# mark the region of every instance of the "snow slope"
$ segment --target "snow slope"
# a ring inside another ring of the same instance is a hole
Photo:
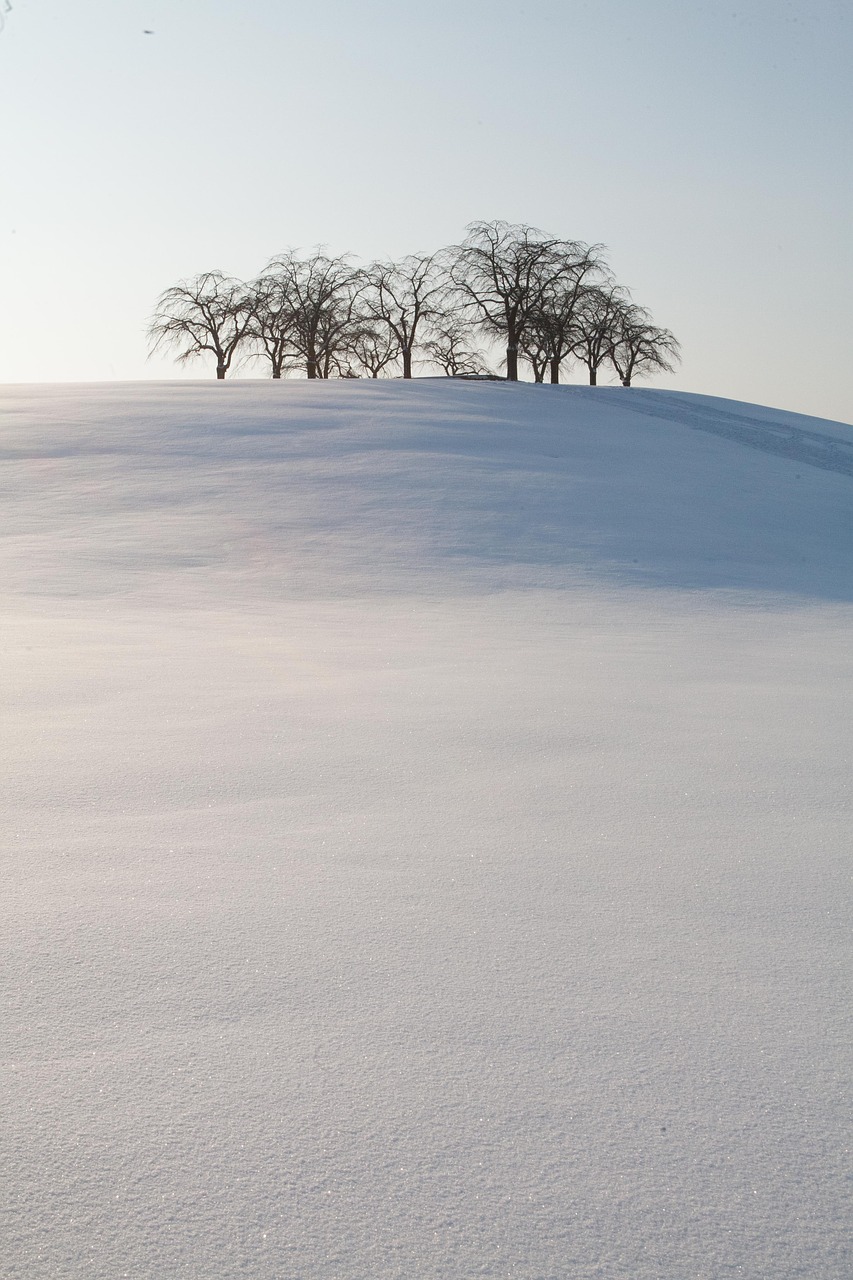
[[[852,1273],[849,1066],[853,428],[675,392],[422,382],[158,384],[0,389],[3,825],[0,1171],[0,1273],[5,1277],[306,1277],[328,1280],[496,1277],[622,1280],[841,1280]]]

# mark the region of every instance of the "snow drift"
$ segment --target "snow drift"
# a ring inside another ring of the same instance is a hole
[[[850,819],[853,428],[675,392],[420,381],[409,383],[235,383],[2,389],[4,902],[2,948],[0,1169],[3,1273],[12,1277],[390,1277],[823,1278],[849,1273],[849,1101]]]

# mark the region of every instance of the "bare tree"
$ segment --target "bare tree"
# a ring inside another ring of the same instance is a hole
[[[424,344],[424,351],[432,362],[442,368],[446,376],[456,376],[485,374],[490,372],[482,353],[468,345],[471,337],[470,326],[450,315],[434,328],[430,340]]]
[[[224,379],[239,349],[245,344],[254,315],[255,304],[251,290],[241,281],[224,276],[221,271],[210,271],[171,287],[161,294],[148,329],[151,354],[162,346],[178,348],[178,362],[187,362],[209,353],[216,357],[216,379]]]
[[[263,273],[278,276],[290,301],[292,324],[290,338],[293,349],[304,360],[308,379],[329,378],[336,369],[357,324],[356,303],[366,284],[363,274],[351,265],[347,257],[332,258],[318,251],[307,257],[299,257],[293,251],[274,258]]]
[[[269,361],[272,379],[279,379],[286,368],[293,366],[299,357],[294,341],[294,304],[288,288],[288,278],[283,272],[266,270],[251,286],[255,301],[254,312],[248,335],[260,355]]]
[[[523,354],[531,364],[535,383],[543,383],[551,362],[550,357],[552,346],[552,336],[547,319],[543,314],[533,317],[525,332],[521,342],[521,350]]]
[[[542,309],[543,298],[566,270],[565,255],[569,242],[560,242],[531,227],[495,221],[470,223],[466,240],[451,250],[450,276],[460,303],[469,314],[476,316],[482,329],[505,341],[507,378],[512,382],[518,380],[518,355],[533,316]],[[573,246],[581,257],[587,252],[584,246]]]
[[[586,365],[593,386],[604,362],[609,361],[626,387],[634,377],[657,369],[671,371],[681,349],[670,331],[654,326],[648,313],[632,303],[626,290],[616,285],[603,258],[603,246],[553,238],[528,225],[497,221],[471,223],[464,242],[433,255],[413,254],[401,260],[376,262],[363,271],[348,256],[332,257],[321,249],[305,255],[292,250],[273,258],[251,287],[216,270],[181,282],[161,294],[148,330],[151,350],[173,345],[181,362],[211,353],[216,359],[217,378],[223,379],[243,350],[269,363],[273,379],[301,362],[309,379],[356,375],[362,369],[375,379],[399,358],[404,378],[410,378],[418,349],[450,376],[488,372],[484,356],[471,339],[473,331],[505,345],[507,380],[517,381],[519,352],[531,362],[535,381],[559,382],[562,363],[572,357]]]
[[[402,359],[404,380],[412,378],[412,360],[420,329],[440,314],[445,282],[437,266],[435,256],[411,255],[398,262],[376,262],[367,270],[370,285],[365,298],[366,308],[372,319],[385,324],[394,336]]]
[[[542,382],[548,370],[552,384],[559,384],[561,363],[573,354],[579,338],[578,322],[581,300],[592,282],[604,283],[607,279],[606,267],[602,257],[602,245],[587,246],[577,242],[557,242],[552,252],[561,265],[560,271],[543,290],[537,306],[530,317],[522,338],[522,348],[533,368],[535,381]]]
[[[579,296],[576,317],[576,340],[572,353],[587,367],[590,385],[596,385],[598,370],[610,355],[618,330],[621,314],[630,301],[624,288],[611,283],[602,286],[594,285],[583,288]]]
[[[673,372],[675,363],[680,360],[680,345],[670,331],[653,325],[649,314],[645,309],[630,304],[624,308],[617,318],[614,339],[607,354],[623,386],[630,387],[634,377],[641,376],[657,371]]]
[[[377,379],[386,368],[397,360],[400,354],[399,342],[392,329],[385,324],[377,323],[368,317],[362,320],[350,339],[348,352],[357,367],[365,370],[373,379]]]

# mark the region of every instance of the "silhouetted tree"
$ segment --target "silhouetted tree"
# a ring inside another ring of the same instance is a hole
[[[521,350],[530,363],[536,383],[543,383],[550,364],[550,354],[552,346],[552,337],[549,324],[544,316],[537,315],[533,317],[522,339]]]
[[[626,387],[634,377],[655,370],[671,371],[681,349],[670,331],[653,326],[649,313],[633,304],[627,291],[615,283],[604,260],[602,246],[551,237],[528,225],[494,221],[470,223],[464,242],[431,255],[418,254],[358,269],[348,255],[334,258],[320,249],[304,255],[292,250],[273,258],[250,287],[215,270],[179,283],[161,294],[149,328],[151,351],[172,344],[181,362],[212,353],[220,380],[244,351],[268,362],[273,379],[301,362],[309,379],[359,375],[361,369],[376,378],[400,359],[404,379],[411,379],[418,349],[450,376],[487,371],[483,354],[472,340],[473,332],[504,345],[507,380],[517,381],[519,352],[531,362],[535,381],[559,382],[562,363],[571,357],[585,364],[592,385],[608,359]]]
[[[251,286],[254,299],[254,312],[249,328],[248,335],[259,354],[269,362],[272,378],[279,379],[286,367],[292,367],[299,358],[299,352],[294,341],[294,302],[289,291],[289,281],[286,273],[267,269]]]
[[[365,370],[372,379],[377,379],[382,372],[399,358],[400,352],[399,342],[394,332],[387,324],[379,323],[369,317],[363,317],[351,337],[348,345],[347,356],[357,367]]]
[[[576,340],[572,353],[587,367],[590,385],[597,385],[597,371],[609,357],[617,337],[620,315],[629,302],[626,291],[613,283],[602,286],[595,285],[582,288],[578,301],[576,316]]]
[[[332,258],[318,251],[304,258],[290,252],[272,259],[263,274],[277,276],[291,307],[291,328],[289,338],[293,349],[304,361],[308,379],[327,378],[336,370],[336,363],[345,351],[357,324],[356,303],[367,282],[363,273],[354,268],[347,257]]]
[[[476,316],[482,329],[505,342],[507,379],[515,382],[518,378],[518,354],[532,315],[541,308],[543,295],[559,276],[563,267],[555,248],[558,242],[532,227],[495,221],[471,223],[467,229],[468,235],[462,244],[450,250],[450,275],[459,304],[470,314]]]
[[[436,326],[429,341],[424,344],[424,351],[432,362],[442,368],[447,376],[455,376],[485,374],[490,372],[484,358],[483,353],[469,346],[471,334],[470,326],[450,315],[445,317],[442,323]]]
[[[210,271],[175,285],[161,294],[148,329],[151,354],[162,346],[178,348],[178,362],[187,362],[209,353],[216,357],[216,379],[224,379],[239,349],[245,345],[254,313],[255,303],[252,291],[241,281],[224,276],[220,271]]]
[[[551,384],[559,384],[561,363],[573,354],[580,335],[578,325],[580,305],[585,290],[594,281],[604,282],[607,278],[601,245],[587,246],[577,242],[556,242],[552,253],[560,263],[560,271],[543,290],[537,306],[532,313],[522,338],[522,347],[533,368],[535,381],[542,382],[549,371]]]
[[[614,339],[607,354],[623,386],[630,387],[633,378],[657,371],[673,372],[675,363],[680,360],[680,346],[671,331],[652,325],[649,313],[644,309],[634,305],[625,306],[616,319]]]
[[[376,262],[367,269],[367,276],[370,283],[365,295],[364,304],[367,314],[375,321],[385,324],[393,335],[402,359],[404,380],[411,378],[413,354],[417,344],[419,331],[439,314],[445,283],[434,256],[411,255],[398,262]]]

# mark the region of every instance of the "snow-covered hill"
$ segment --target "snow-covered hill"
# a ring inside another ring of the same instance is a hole
[[[456,383],[438,379],[401,383],[189,383],[0,389],[4,913],[0,1015],[2,1275],[12,1277],[303,1277],[330,1280],[497,1277],[623,1280],[836,1280],[852,1272],[849,1152],[850,791],[853,588],[853,428],[732,402],[649,390]]]

